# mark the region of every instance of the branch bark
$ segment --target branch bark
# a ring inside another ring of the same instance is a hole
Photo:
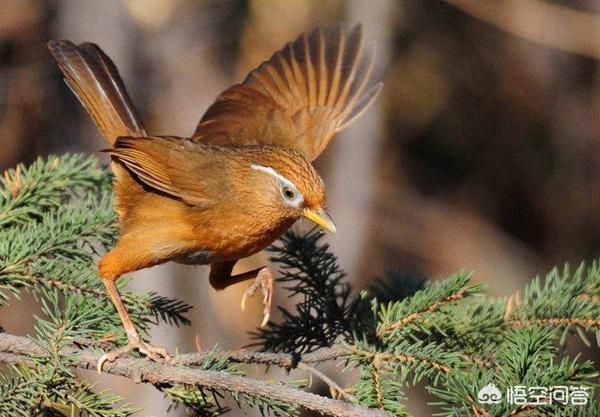
[[[222,372],[202,370],[191,367],[190,363],[199,363],[202,354],[188,354],[175,357],[176,364],[155,363],[146,359],[130,358],[121,358],[111,363],[106,363],[103,368],[106,373],[126,377],[138,383],[165,384],[187,384],[224,391],[266,397],[297,405],[324,414],[343,417],[382,417],[390,415],[382,411],[370,409],[346,402],[325,397],[280,384],[272,384],[257,379],[232,375]],[[33,340],[24,337],[0,333],[0,362],[29,365],[33,364],[31,356],[45,353]],[[234,360],[246,363],[274,364],[286,367],[293,367],[294,362],[289,355],[254,352],[239,352],[229,356]],[[94,369],[101,353],[86,349],[70,348],[61,353],[78,353],[74,366],[84,369]],[[333,349],[322,354],[311,354],[301,358],[303,362],[318,362],[342,356],[342,351]]]
[[[277,353],[263,352],[244,350],[239,350],[228,352],[223,352],[231,361],[240,363],[270,365],[288,369],[293,369],[297,368],[300,362],[311,364],[315,364],[341,358],[348,355],[350,353],[344,349],[332,347],[333,348],[323,348],[315,352],[305,354],[287,353]],[[202,363],[209,354],[207,351],[200,353],[192,353],[179,355],[176,359],[178,364],[189,366]]]

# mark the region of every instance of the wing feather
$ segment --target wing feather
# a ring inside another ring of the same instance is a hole
[[[105,151],[125,166],[143,183],[156,190],[182,200],[191,205],[207,207],[213,204],[218,198],[218,194],[223,192],[223,188],[219,183],[223,173],[216,170],[220,157],[212,148],[202,144],[189,142],[189,139],[172,137],[121,137],[115,143],[113,148]]]
[[[193,140],[222,145],[244,145],[265,144],[283,146],[297,150],[310,160],[316,159],[337,132],[342,130],[359,117],[370,106],[381,90],[381,82],[367,89],[373,69],[373,59],[362,51],[362,29],[358,24],[346,35],[340,25],[328,30],[318,27],[288,44],[247,76],[243,83],[234,86],[222,93],[207,111],[198,125],[193,136]]]
[[[329,68],[329,72],[333,75],[329,95],[327,102],[327,107],[332,107],[337,99],[339,90],[342,72],[342,67],[345,45],[345,40],[343,31],[340,26],[336,26],[336,27],[330,36],[330,40],[328,43],[331,51],[326,55],[330,57],[335,56],[335,61],[331,58],[328,66]]]

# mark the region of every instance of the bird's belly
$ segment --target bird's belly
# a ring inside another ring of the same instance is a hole
[[[193,250],[175,259],[175,262],[183,264],[192,265],[204,265],[210,263],[215,252],[208,250]]]

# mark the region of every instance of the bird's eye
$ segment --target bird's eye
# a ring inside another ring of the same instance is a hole
[[[290,199],[288,200],[293,200],[295,197],[296,196],[294,191],[289,187],[285,186],[282,191],[285,198]]]

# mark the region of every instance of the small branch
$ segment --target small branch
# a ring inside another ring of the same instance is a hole
[[[138,383],[150,383],[154,385],[169,384],[186,384],[235,393],[240,393],[252,396],[260,396],[298,405],[310,410],[329,415],[344,417],[381,417],[390,415],[378,410],[369,409],[342,401],[328,398],[307,392],[281,384],[272,384],[256,379],[232,375],[222,372],[203,370],[175,365],[152,362],[146,359],[128,358],[121,358],[114,362],[105,364],[104,369],[106,373],[126,377]],[[29,338],[0,333],[0,362],[32,365],[31,356],[43,354],[42,349]],[[70,348],[60,353],[78,353],[73,365],[83,369],[94,369],[101,353],[88,350],[81,350]],[[176,358],[176,362],[181,363],[195,355],[182,355],[183,361],[180,357]]]
[[[517,327],[523,327],[535,325],[547,325],[557,327],[562,327],[570,325],[584,328],[585,329],[589,329],[593,327],[600,328],[600,320],[589,318],[565,317],[555,317],[553,318],[544,318],[522,319],[513,319],[508,321],[508,324]]]
[[[106,291],[98,288],[92,288],[73,285],[52,277],[41,277],[32,273],[29,269],[23,272],[19,271],[19,278],[22,280],[27,280],[33,285],[39,285],[48,288],[55,288],[69,291],[72,293],[76,293],[90,295],[100,297],[108,297]],[[10,272],[10,266],[0,271],[1,272]]]
[[[331,393],[333,398],[337,398],[342,397],[349,401],[353,403],[357,403],[356,399],[334,381],[326,375],[321,372],[315,368],[303,362],[298,363],[298,368],[304,370],[317,377],[329,387]]]
[[[376,355],[373,360],[374,379],[374,383],[376,392],[377,403],[378,403],[380,409],[384,409],[383,396],[381,390],[381,369],[379,359]]]
[[[538,407],[534,404],[525,403],[527,404],[525,404],[519,405],[517,408],[513,409],[510,413],[511,416],[516,416],[521,414],[522,413],[530,411],[535,408]]]
[[[352,349],[351,352],[357,354],[367,357],[373,361],[373,362],[388,361],[394,360],[403,363],[413,363],[417,362],[440,371],[445,374],[451,373],[452,369],[441,363],[411,356],[399,354],[393,354],[385,352],[372,352],[356,349]]]
[[[424,310],[415,312],[387,326],[383,326],[378,330],[377,335],[381,336],[386,333],[388,333],[398,328],[406,325],[425,314],[434,312],[440,309],[444,305],[460,300],[464,298],[469,295],[469,289],[462,289],[456,293],[449,296],[444,299],[430,305],[426,308]]]
[[[19,278],[22,280],[27,280],[32,286],[39,285],[48,288],[55,288],[68,291],[75,294],[80,294],[89,295],[102,298],[108,298],[108,294],[104,288],[97,288],[71,284],[59,279],[47,276],[38,276],[29,269],[25,271],[19,271]],[[136,303],[128,293],[122,293],[121,298],[126,306],[132,305]],[[10,269],[15,269],[13,264],[3,269],[0,273],[6,272],[10,272]],[[149,303],[140,300],[136,302],[148,308]]]
[[[477,358],[471,355],[463,354],[461,354],[461,358],[470,363],[484,367],[484,368],[493,369],[499,370],[499,367],[493,363],[489,361],[483,359]]]
[[[488,411],[480,407],[476,401],[470,396],[468,397],[470,404],[471,402],[471,409],[476,417],[493,417]]]

